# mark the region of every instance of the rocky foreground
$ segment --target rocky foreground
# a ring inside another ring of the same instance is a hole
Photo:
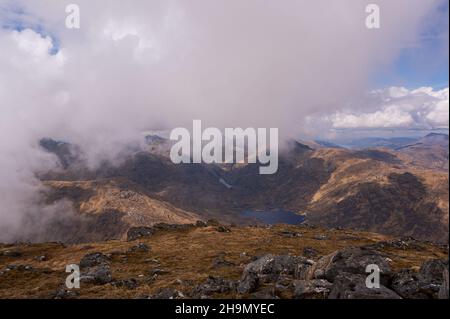
[[[128,231],[128,240],[76,245],[53,243],[0,245],[0,298],[200,298],[274,298],[325,299],[387,298],[391,299],[410,298],[431,299],[448,298],[448,246],[419,241],[412,238],[397,239],[377,234],[337,229],[327,230],[311,226],[229,227],[211,221],[207,223],[200,222],[195,225],[161,225],[133,228]],[[81,270],[81,289],[68,289],[65,285],[66,275],[65,269],[67,264],[78,264]],[[365,283],[367,275],[365,267],[370,264],[376,264],[381,270],[381,288],[367,288]]]

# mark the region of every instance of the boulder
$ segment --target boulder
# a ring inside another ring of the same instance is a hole
[[[150,249],[151,248],[147,245],[143,243],[139,243],[131,247],[127,250],[128,253],[143,252],[148,252]]]
[[[105,255],[99,252],[94,252],[96,253],[91,253],[84,256],[80,261],[79,266],[82,268],[86,268],[93,267],[101,265],[105,265],[109,263],[109,258]]]
[[[103,285],[111,282],[112,281],[112,277],[110,269],[108,265],[99,265],[82,272],[80,278],[80,282],[85,283],[89,283],[97,285]]]
[[[421,291],[420,286],[421,288],[421,282],[419,274],[410,269],[404,269],[393,275],[393,277],[390,286],[392,290],[393,290],[403,298],[408,299],[428,299],[428,295]]]
[[[389,264],[386,259],[381,254],[374,250],[361,247],[356,247],[337,251],[321,258],[309,269],[305,279],[325,279],[333,283],[336,276],[344,272],[352,274],[357,274],[367,276],[366,267],[371,264],[376,264],[380,269],[381,282],[385,284],[389,281],[392,274]]]
[[[237,292],[241,294],[250,293],[255,291],[259,288],[260,280],[258,274],[250,271],[243,273],[237,287]]]
[[[448,266],[443,272],[443,282],[439,291],[438,296],[439,299],[449,299],[449,271]]]
[[[132,241],[143,237],[147,237],[152,235],[155,233],[155,229],[151,227],[132,227],[128,230],[127,235],[127,239],[128,241]]]
[[[444,284],[445,278],[444,278],[446,269],[448,273],[448,260],[434,259],[425,262],[420,269],[419,273],[420,279],[420,289],[432,299],[438,299],[441,288]]]
[[[299,299],[327,299],[332,287],[331,283],[323,279],[315,279],[311,280],[297,280],[293,282],[294,290],[294,298]]]
[[[329,294],[328,298],[331,299],[402,299],[398,294],[382,285],[378,288],[368,288],[366,285],[366,278],[364,275],[348,273],[343,272],[335,276],[334,280],[333,285]]]
[[[277,282],[279,278],[285,275],[289,275],[302,280],[306,275],[307,271],[311,264],[311,262],[304,257],[285,255],[275,255],[269,254],[264,256],[263,256],[250,263],[245,267],[238,285],[237,289],[239,293],[250,293],[256,290],[262,282]]]

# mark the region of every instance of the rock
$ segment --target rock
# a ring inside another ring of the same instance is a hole
[[[136,289],[139,285],[138,281],[136,279],[132,278],[128,279],[126,279],[115,281],[111,284],[114,285],[116,287],[123,287],[130,290]]]
[[[220,226],[220,222],[214,219],[211,219],[207,220],[206,224],[208,225],[206,226]]]
[[[313,239],[320,240],[326,240],[329,238],[325,235],[321,234],[317,235],[316,234],[313,238]]]
[[[443,260],[439,259],[432,259],[432,260],[425,261],[421,267],[419,272],[423,279],[431,282],[441,284],[443,280],[443,272],[448,266],[448,261]]]
[[[213,268],[227,267],[231,267],[236,265],[232,262],[226,260],[221,256],[217,257],[213,260]]]
[[[299,232],[295,232],[284,230],[286,231],[282,231],[278,232],[279,235],[283,237],[291,238],[298,237],[302,237],[303,235],[303,234]]]
[[[231,232],[231,229],[228,227],[221,225],[219,226],[215,229],[219,232]]]
[[[109,258],[105,255],[99,252],[94,252],[96,253],[91,253],[86,255],[81,259],[79,264],[80,268],[86,268],[93,267],[101,265],[104,265],[109,263]]]
[[[310,265],[307,263],[307,259],[303,257],[286,255],[275,255],[269,254],[264,256],[263,256],[250,263],[245,267],[237,288],[239,293],[250,293],[256,290],[261,282],[274,282],[278,281],[281,275],[289,275],[298,278],[304,278]]]
[[[429,297],[420,289],[421,283],[420,279],[419,274],[410,269],[403,269],[397,273],[393,275],[392,281],[390,285],[391,289],[393,290],[403,298],[408,299],[428,299]]]
[[[175,289],[171,288],[162,288],[156,294],[151,297],[151,299],[180,299],[184,298],[184,297],[183,293]]]
[[[334,282],[331,290],[328,297],[330,299],[402,299],[398,294],[382,285],[378,288],[368,288],[366,285],[366,277],[362,275],[358,274],[353,274],[344,272],[339,274],[334,278]]]
[[[148,252],[150,249],[150,247],[144,243],[138,243],[138,244],[133,246],[127,250],[128,253],[141,252]]]
[[[429,296],[433,299],[438,299],[440,290],[444,283],[444,273],[447,269],[448,272],[448,260],[434,259],[425,262],[420,269],[419,273],[420,283],[420,290]]]
[[[97,285],[103,285],[111,282],[112,281],[112,277],[109,266],[107,265],[101,264],[103,265],[96,266],[92,268],[88,268],[88,270],[82,272],[80,278],[80,282],[87,283],[89,283]]]
[[[414,250],[418,251],[423,250],[423,248],[420,241],[417,240],[411,237],[402,237],[404,238],[389,240],[391,241],[383,241],[372,244],[366,246],[367,248],[376,249],[393,248],[405,250]]]
[[[20,265],[10,264],[6,266],[5,270],[8,271],[14,270],[23,271],[35,271],[35,269],[30,265]]]
[[[332,287],[331,283],[325,280],[321,279],[315,279],[313,280],[298,280],[293,282],[294,288],[294,298],[299,299],[327,299]]]
[[[241,294],[250,293],[255,291],[259,286],[260,281],[257,273],[256,273],[249,271],[248,272],[244,272],[238,284],[237,288],[237,292]]]
[[[203,222],[205,221],[198,220],[195,224],[196,227],[206,227],[208,226],[207,223]]]
[[[36,260],[42,262],[47,261],[49,260],[48,256],[44,255],[40,255],[42,256],[38,256],[34,258]]]
[[[439,299],[449,299],[449,271],[448,266],[443,272],[443,282],[439,291],[438,296]]]
[[[79,296],[79,292],[74,290],[70,290],[65,287],[66,286],[62,286],[54,293],[53,298],[58,299],[73,299],[78,297]]]
[[[321,258],[308,271],[306,279],[325,279],[330,282],[334,282],[335,277],[341,273],[359,274],[367,277],[366,267],[371,264],[376,264],[380,269],[381,282],[386,284],[389,280],[391,275],[391,270],[389,264],[383,256],[376,251],[362,247],[355,247],[337,251]]]
[[[151,227],[132,227],[128,230],[127,235],[127,240],[130,241],[138,239],[143,237],[147,237],[152,235],[155,233],[155,229]]]
[[[441,295],[445,295],[445,277],[448,272],[448,261],[438,259],[434,259],[425,262],[418,273],[408,269],[404,269],[393,275],[390,287],[402,297],[410,299],[438,299]],[[447,292],[448,290],[448,280],[447,282]]]
[[[226,280],[220,277],[209,276],[206,282],[196,286],[191,292],[191,296],[194,298],[199,298],[203,296],[210,296],[216,293],[225,293],[232,292],[236,290],[236,283],[232,281]]]
[[[159,275],[166,274],[169,272],[167,271],[166,271],[160,268],[155,268],[151,270],[150,273],[152,275],[156,275],[154,274]]]
[[[160,231],[186,230],[195,227],[195,225],[189,224],[173,224],[159,223],[150,227],[146,227],[142,226],[138,227],[132,227],[128,230],[127,235],[127,240],[132,241],[140,238],[147,237],[151,236]]]
[[[318,251],[315,249],[311,247],[305,247],[303,250],[303,255],[308,258],[313,258],[317,256],[318,255]]]
[[[10,257],[17,258],[22,256],[22,253],[18,251],[8,250],[1,252],[0,255],[7,257]]]
[[[303,257],[298,256],[284,255],[275,255],[269,254],[259,258],[246,266],[244,270],[244,274],[250,272],[256,273],[262,275],[266,274],[269,275],[282,274],[286,274],[295,275],[300,265],[306,264],[307,259]]]

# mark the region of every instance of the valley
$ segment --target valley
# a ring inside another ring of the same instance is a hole
[[[262,211],[283,210],[302,215],[306,223],[330,227],[340,227],[377,232],[395,236],[410,236],[421,239],[448,243],[448,173],[442,165],[435,165],[423,156],[421,161],[415,160],[407,153],[384,148],[352,150],[304,144],[293,140],[289,148],[280,153],[278,173],[273,175],[259,175],[257,164],[173,164],[167,156],[167,141],[161,138],[151,140],[147,150],[138,151],[132,154],[118,166],[103,165],[95,171],[87,169],[75,154],[68,154],[66,145],[50,150],[66,162],[66,167],[58,171],[46,172],[39,176],[48,189],[44,195],[48,204],[68,199],[72,204],[77,215],[90,219],[97,218],[103,226],[94,229],[96,236],[104,232],[103,239],[119,239],[124,237],[127,229],[136,226],[150,226],[156,223],[185,224],[201,220],[216,219],[223,223],[245,225],[259,223],[256,219],[243,217],[244,211]],[[92,241],[88,234],[79,231],[81,220],[71,233],[69,225],[64,233],[71,234],[70,242]],[[430,143],[422,142],[423,154],[428,149],[442,148],[443,137],[439,137],[437,147],[433,138]],[[447,153],[441,156],[440,161],[448,160],[448,145]],[[68,240],[63,236],[54,240]]]

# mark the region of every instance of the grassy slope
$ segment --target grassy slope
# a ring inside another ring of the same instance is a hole
[[[118,241],[66,246],[56,243],[0,245],[0,253],[7,250],[22,252],[22,257],[9,257],[0,255],[0,271],[10,264],[20,265],[31,265],[36,271],[12,270],[0,274],[0,298],[48,298],[66,281],[65,265],[78,262],[86,254],[99,251],[111,255],[111,268],[114,279],[123,279],[136,278],[140,284],[136,290],[115,287],[110,284],[99,286],[83,284],[79,292],[81,298],[134,298],[139,296],[153,294],[161,287],[173,287],[185,293],[189,292],[195,284],[203,282],[209,275],[220,276],[231,279],[238,279],[242,272],[243,266],[249,262],[251,257],[269,253],[301,255],[304,247],[311,247],[317,250],[320,256],[345,247],[364,245],[389,239],[389,237],[371,233],[342,230],[327,230],[320,228],[312,228],[280,225],[271,228],[259,227],[233,227],[231,232],[227,233],[218,232],[215,227],[197,228],[185,231],[166,231],[134,242]],[[448,258],[448,253],[439,246],[422,243],[422,249],[406,250],[391,248],[385,251],[392,260],[391,267],[395,270],[402,268],[418,268],[426,260],[434,258]],[[213,268],[213,260],[220,255],[226,260],[233,262],[236,266]],[[150,252],[126,252],[131,247],[140,242],[147,244],[150,248]],[[148,283],[151,269],[160,268],[166,271],[153,281]],[[286,230],[302,233],[302,237],[285,237],[279,233]],[[34,258],[43,255],[49,256],[47,261],[38,261]],[[193,282],[186,285],[176,283],[177,279]],[[313,239],[318,235],[327,235],[327,240]],[[218,297],[236,297],[230,295]]]

